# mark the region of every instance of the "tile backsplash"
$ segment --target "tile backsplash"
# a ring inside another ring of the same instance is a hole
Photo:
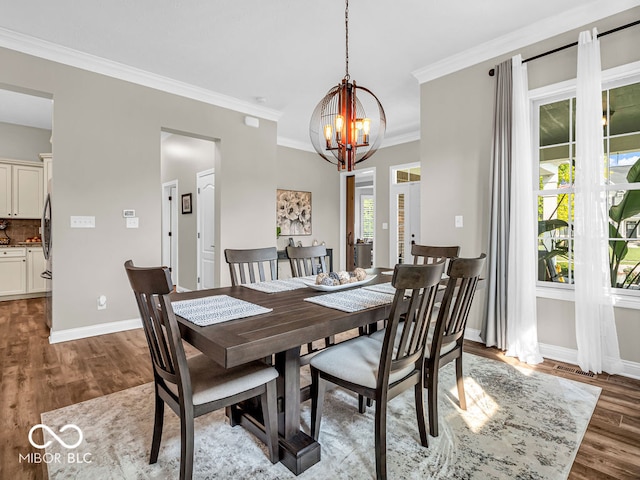
[[[10,244],[16,244],[21,242],[25,242],[28,238],[40,237],[39,229],[40,231],[41,221],[38,219],[7,219],[10,224],[5,231],[0,231],[0,237],[4,237],[4,232],[9,236],[11,240]]]

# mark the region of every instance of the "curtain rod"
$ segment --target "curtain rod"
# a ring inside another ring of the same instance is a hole
[[[577,41],[570,44],[565,45],[534,56],[530,58],[523,60],[522,63],[524,63],[558,52],[578,45]],[[597,39],[598,38],[617,32],[636,25],[640,24],[640,19],[631,23],[612,29],[597,35]],[[489,70],[489,76],[495,76],[495,69],[493,68]]]

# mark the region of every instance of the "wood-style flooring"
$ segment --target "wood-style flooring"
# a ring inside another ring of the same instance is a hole
[[[153,381],[146,342],[142,330],[136,330],[50,345],[43,315],[44,299],[31,299],[0,302],[0,479],[47,479],[44,463],[19,462],[20,456],[38,452],[28,441],[29,429],[40,422],[41,413]],[[596,385],[602,388],[602,392],[569,476],[571,480],[588,479],[640,479],[640,381],[618,376],[600,375],[595,378],[588,378],[562,369],[578,367],[546,359],[542,364],[530,367],[542,372]],[[465,349],[470,353],[511,363],[519,363],[512,358],[507,358],[499,351],[476,343],[468,342]],[[41,431],[37,431],[34,438],[42,441]]]

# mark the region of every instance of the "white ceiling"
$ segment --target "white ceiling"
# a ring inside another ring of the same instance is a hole
[[[278,144],[310,149],[307,126],[312,110],[325,93],[345,76],[344,0],[171,0],[81,0],[36,0],[24,1],[0,0],[0,45],[115,76],[168,89],[260,116],[278,120]],[[419,81],[499,55],[633,7],[640,4],[640,0],[486,0],[481,1],[461,0],[351,0],[349,18],[349,74],[357,83],[374,91],[384,106],[387,117],[387,144],[419,138]],[[0,102],[5,118],[10,108]]]

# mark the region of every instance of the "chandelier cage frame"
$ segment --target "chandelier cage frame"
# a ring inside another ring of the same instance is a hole
[[[372,156],[381,145],[386,129],[386,116],[380,101],[372,91],[351,81],[348,69],[349,58],[348,51],[348,0],[345,0],[345,42],[346,46],[345,75],[340,84],[331,88],[315,108],[311,116],[309,128],[310,139],[315,150],[323,159],[337,166],[339,171],[344,170],[352,171],[357,164]],[[366,112],[372,113],[376,111],[375,115],[367,116]]]

